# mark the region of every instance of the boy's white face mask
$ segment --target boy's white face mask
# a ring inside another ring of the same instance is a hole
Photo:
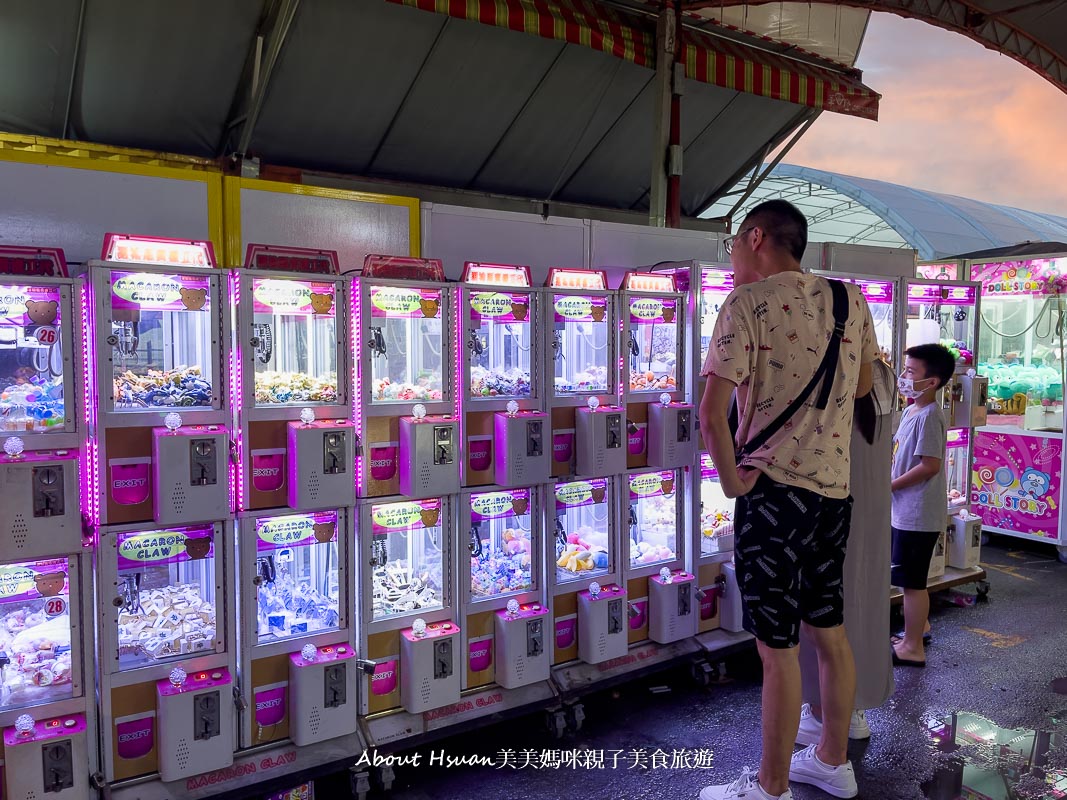
[[[901,395],[907,399],[913,400],[918,398],[924,394],[927,390],[936,384],[936,378],[930,378],[917,381],[918,382],[900,375],[897,382],[898,390]],[[922,388],[918,388],[921,384]]]

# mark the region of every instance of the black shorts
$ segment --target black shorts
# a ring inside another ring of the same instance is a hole
[[[735,565],[743,609],[743,627],[761,642],[773,648],[789,648],[798,645],[801,621],[820,628],[828,628],[843,624],[843,567],[851,520],[852,498],[832,499],[808,490],[778,483],[762,474],[750,493],[735,500]]]
[[[892,526],[891,584],[902,588],[919,590],[926,589],[928,585],[928,577],[931,559],[940,535],[940,531],[919,531],[903,530]]]

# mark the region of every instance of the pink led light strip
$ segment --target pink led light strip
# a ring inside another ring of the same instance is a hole
[[[243,437],[240,415],[243,399],[243,353],[241,347],[231,347],[229,354],[230,386],[231,423],[237,457],[230,460],[230,494],[231,508],[238,512],[244,510],[245,487]],[[232,323],[236,331],[240,334],[238,326],[240,321],[239,306],[241,300],[240,271],[235,268],[230,271],[229,279],[230,297],[233,307]]]
[[[350,285],[350,305],[349,318],[353,321],[351,330],[352,386],[351,414],[357,443],[361,451],[357,455],[355,473],[355,493],[357,497],[362,496],[364,489],[364,454],[369,452],[363,436],[362,353],[359,338],[363,330],[361,294],[361,279],[353,278]]]
[[[87,277],[81,288],[82,353],[84,377],[84,389],[83,404],[86,427],[86,442],[82,458],[81,495],[85,518],[85,529],[91,540],[86,544],[95,545],[98,538],[100,518],[100,496],[99,451],[96,426],[99,414],[98,407],[97,376],[94,295],[91,286],[91,278]]]

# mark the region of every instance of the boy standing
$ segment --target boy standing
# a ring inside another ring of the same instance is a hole
[[[947,495],[945,474],[942,468],[946,445],[946,425],[936,399],[936,392],[949,382],[955,370],[955,360],[950,351],[938,344],[925,344],[909,348],[905,353],[905,367],[898,380],[900,394],[913,402],[904,412],[894,440],[892,475],[892,584],[903,588],[905,628],[903,638],[894,641],[894,665],[924,667],[926,663],[923,636],[928,627],[929,599],[927,579],[931,557],[947,517]]]

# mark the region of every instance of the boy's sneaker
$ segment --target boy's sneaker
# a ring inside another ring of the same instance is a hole
[[[809,704],[803,704],[801,711],[801,717],[795,742],[802,746],[818,744],[822,731],[822,724],[814,715]],[[851,716],[848,737],[855,740],[870,739],[871,731],[866,720],[865,711],[861,710],[854,710]]]
[[[836,767],[828,766],[819,760],[815,753],[816,745],[811,745],[793,754],[788,778],[792,781],[813,785],[838,798],[853,798],[859,793],[851,761]]]
[[[728,784],[706,787],[699,792],[699,800],[793,800],[792,792],[787,789],[782,795],[772,795],[763,790],[758,781],[758,773],[745,766],[740,777],[732,783]]]

